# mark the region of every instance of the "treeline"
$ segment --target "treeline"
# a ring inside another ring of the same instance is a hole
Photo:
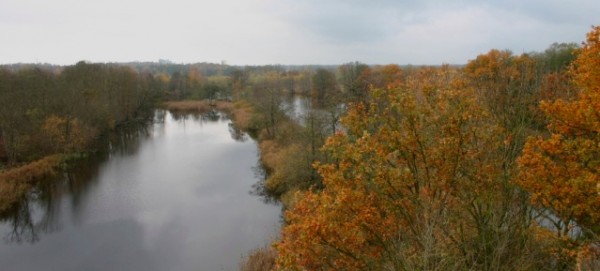
[[[310,125],[311,111],[306,114],[302,127],[289,128],[279,98],[286,88],[281,85],[281,73],[264,76],[260,84],[250,84],[245,90],[257,113],[255,126],[261,128],[263,142],[273,140],[275,147],[260,149],[281,155],[271,159],[277,166],[265,183],[267,188],[282,196],[287,209],[281,239],[274,246],[277,256],[266,249],[254,251],[245,266],[273,266],[278,270],[598,270],[600,266],[600,176],[598,172],[600,137],[600,95],[600,27],[595,27],[581,48],[575,44],[553,44],[545,52],[516,55],[509,51],[493,50],[476,58],[464,66],[414,67],[385,66],[373,67],[354,62],[335,68],[312,71],[310,79],[311,108],[322,122],[314,127]],[[339,111],[327,115],[328,107]],[[342,125],[332,125],[341,116]],[[309,173],[310,164],[316,167]]]
[[[54,66],[16,66],[0,67],[0,212],[8,209],[16,202],[23,198],[39,180],[51,176],[68,160],[85,154],[94,149],[93,145],[99,137],[118,128],[141,123],[152,118],[154,109],[164,87],[152,74],[141,74],[130,68],[116,65],[94,64],[80,62],[73,66],[62,67]]]
[[[130,67],[140,72],[153,74],[166,85],[165,91],[166,99],[177,100],[192,99],[196,100],[209,99],[225,99],[230,100],[242,98],[239,92],[248,86],[263,81],[265,76],[276,74],[287,93],[307,94],[310,90],[311,77],[315,70],[319,68],[335,69],[335,66],[318,66],[314,65],[298,66],[273,65],[255,66],[232,66],[224,64],[209,63],[179,64],[164,61],[160,63],[128,63],[118,64]]]
[[[322,187],[322,179],[313,166],[315,162],[331,162],[331,155],[321,149],[328,137],[343,130],[340,121],[347,108],[360,103],[368,103],[373,97],[373,89],[398,88],[425,70],[437,67],[428,67],[389,65],[371,66],[358,62],[350,62],[339,66],[323,67],[307,67],[289,70],[279,66],[271,66],[258,69],[239,69],[232,72],[229,85],[232,96],[237,100],[244,100],[252,105],[253,113],[246,128],[255,134],[260,142],[261,158],[267,169],[267,178],[263,187],[267,193],[281,200],[287,208],[296,200],[293,196],[296,191]],[[496,113],[504,118],[509,114],[525,118],[523,125],[511,129],[543,130],[545,123],[536,105],[540,100],[557,96],[568,87],[560,84],[569,84],[565,70],[574,58],[573,52],[578,48],[578,44],[553,44],[545,52],[514,55],[510,52],[494,50],[465,66],[445,66],[446,69],[465,71],[471,69],[471,86],[486,92],[481,101],[505,111]],[[301,95],[305,104],[300,106],[306,111],[294,122],[290,106],[293,95]],[[518,143],[514,149],[513,158],[522,148],[527,133],[519,133],[514,140]],[[506,90],[514,93],[500,97],[498,93]],[[530,78],[516,78],[518,73],[528,73],[522,75]],[[489,71],[481,71],[483,65],[488,65]],[[517,125],[505,123],[507,127]],[[431,84],[420,79],[423,84]],[[527,92],[520,88],[530,88]]]
[[[75,65],[62,68],[46,69],[39,67],[26,68],[14,71],[0,67],[0,140],[2,144],[0,150],[3,163],[8,166],[27,163],[51,154],[82,152],[101,134],[120,126],[149,117],[160,93],[161,83],[150,74],[139,74],[130,68],[114,65],[92,64],[80,62]]]

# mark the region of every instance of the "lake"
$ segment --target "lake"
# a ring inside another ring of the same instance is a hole
[[[253,185],[260,181],[256,142],[233,127],[226,115],[216,112],[194,116],[190,115],[176,116],[164,111],[157,111],[154,123],[144,129],[114,136],[105,153],[96,155],[64,173],[55,180],[44,182],[10,213],[3,216],[0,222],[0,234],[3,239],[0,249],[0,268],[4,270],[237,270],[241,257],[251,249],[269,244],[277,235],[280,224],[280,206],[265,203],[262,198],[251,193]]]

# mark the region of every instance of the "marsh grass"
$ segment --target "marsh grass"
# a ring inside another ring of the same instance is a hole
[[[12,205],[21,199],[34,185],[36,181],[46,177],[53,176],[56,172],[55,170],[59,167],[62,161],[61,155],[50,155],[36,161],[17,167],[1,171],[0,172],[0,212],[7,210]]]

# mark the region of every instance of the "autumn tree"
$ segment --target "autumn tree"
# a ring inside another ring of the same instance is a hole
[[[516,182],[531,194],[531,202],[541,208],[542,213],[551,213],[546,218],[546,222],[550,221],[556,233],[570,240],[581,240],[582,244],[593,242],[598,257],[598,248],[600,240],[600,93],[600,28],[594,26],[570,70],[574,85],[577,89],[576,98],[571,100],[559,99],[550,102],[546,101],[542,102],[540,107],[549,119],[549,136],[528,139],[519,161],[520,175]]]
[[[99,133],[113,129],[118,125],[134,121],[142,116],[141,112],[150,113],[148,109],[152,107],[158,92],[154,86],[154,77],[147,75],[143,77],[128,67],[116,65],[106,65],[80,62],[75,65],[62,68],[60,72],[34,67],[11,71],[0,69],[0,138],[4,143],[8,164],[31,162],[49,154],[83,151],[91,141],[97,137]]]
[[[69,119],[53,115],[46,118],[41,128],[41,132],[46,136],[48,140],[47,144],[52,147],[54,153],[71,152],[82,152],[96,134],[96,131],[92,128],[83,124],[77,119]]]
[[[526,137],[530,135],[535,131],[543,127],[544,121],[536,107],[541,97],[539,93],[540,77],[538,73],[535,59],[526,54],[515,56],[509,51],[492,50],[486,54],[480,55],[474,60],[470,61],[464,69],[465,74],[476,91],[477,96],[480,101],[488,110],[493,118],[504,128],[510,147],[506,149],[506,168],[511,169],[524,144]]]
[[[397,87],[401,85],[404,77],[404,73],[398,65],[394,64],[391,64],[380,67],[374,68],[372,74],[372,78],[373,86],[377,88]]]
[[[473,90],[466,85],[457,70],[446,66],[440,69],[431,68],[420,70],[400,86],[373,90],[370,102],[366,104],[359,103],[350,109],[343,122],[347,132],[339,132],[328,140],[325,148],[336,162],[317,165],[325,187],[320,191],[309,191],[297,195],[298,203],[285,214],[286,222],[281,240],[276,246],[279,253],[278,266],[281,270],[491,270],[535,269],[542,266],[538,261],[522,261],[532,254],[527,250],[533,241],[528,230],[529,223],[527,209],[515,203],[514,189],[504,174],[501,163],[503,142],[499,127],[491,121],[485,109],[479,106]]]

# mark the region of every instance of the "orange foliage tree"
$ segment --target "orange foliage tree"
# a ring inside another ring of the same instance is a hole
[[[522,256],[526,254],[522,237],[528,223],[516,223],[518,217],[526,217],[526,212],[514,212],[509,197],[503,197],[503,191],[514,191],[502,173],[501,156],[495,155],[503,144],[499,127],[490,122],[487,114],[477,103],[472,89],[468,88],[458,72],[446,66],[439,69],[427,68],[418,71],[400,86],[372,91],[372,100],[367,104],[356,104],[342,121],[347,131],[330,137],[325,148],[337,163],[317,165],[323,179],[324,189],[320,191],[309,191],[297,196],[301,200],[285,215],[286,225],[282,231],[282,239],[276,246],[279,253],[277,264],[281,270],[409,270],[490,269],[494,266],[502,266],[509,270],[524,265]]]
[[[87,126],[76,118],[60,117],[53,115],[47,117],[41,128],[41,132],[45,135],[48,140],[48,144],[52,144],[55,153],[60,153],[61,151],[74,152],[83,151],[88,144],[93,140],[93,137],[96,133],[95,129]]]
[[[485,105],[495,120],[505,129],[511,145],[506,149],[507,163],[507,168],[513,167],[513,163],[519,155],[527,137],[532,131],[544,126],[541,115],[537,107],[540,98],[539,89],[540,76],[537,71],[536,60],[526,54],[515,56],[509,51],[501,51],[493,49],[486,54],[480,55],[466,65],[464,72],[470,83],[475,89],[481,104]]]
[[[577,89],[577,98],[570,100],[558,99],[552,102],[542,102],[540,107],[549,119],[548,128],[551,134],[546,138],[538,137],[529,139],[519,160],[521,171],[517,183],[530,192],[532,202],[541,207],[550,209],[553,217],[558,219],[553,223],[559,235],[573,237],[572,228],[577,225],[584,237],[589,234],[597,243],[600,232],[600,40],[600,27],[594,27],[592,31],[587,35],[587,39],[570,70],[574,85]]]
[[[400,86],[403,78],[404,77],[402,69],[397,65],[393,64],[389,64],[384,66],[373,69],[372,74],[372,82],[374,87],[378,88],[395,87]]]

